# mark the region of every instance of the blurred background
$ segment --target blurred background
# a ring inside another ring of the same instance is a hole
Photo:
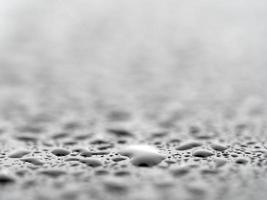
[[[57,0],[50,1],[28,0],[0,1],[0,100],[1,118],[18,122],[37,116],[51,116],[60,118],[71,115],[75,118],[105,120],[109,115],[118,120],[129,117],[150,121],[155,121],[165,127],[186,116],[212,116],[216,119],[216,114],[228,117],[235,115],[237,107],[241,113],[247,112],[261,113],[265,110],[267,74],[267,38],[267,2],[262,0],[254,1],[245,0],[227,1],[201,0],[197,1],[179,0],[169,0],[165,1],[155,0],[129,1],[120,0],[112,1],[92,0],[88,1],[82,0],[69,1]]]

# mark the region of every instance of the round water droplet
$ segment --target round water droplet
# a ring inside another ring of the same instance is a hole
[[[218,143],[212,143],[211,146],[211,148],[217,151],[225,151],[228,147],[226,145]]]
[[[120,154],[131,158],[131,163],[136,166],[143,167],[150,167],[158,164],[165,158],[162,154],[158,153],[157,149],[151,146],[147,145],[131,145],[119,152]]]
[[[51,153],[55,155],[60,157],[61,156],[65,156],[71,153],[70,152],[70,151],[67,150],[63,148],[57,148],[51,151]]]

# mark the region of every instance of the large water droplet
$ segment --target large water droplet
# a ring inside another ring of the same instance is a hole
[[[25,155],[29,154],[30,152],[31,151],[23,150],[18,150],[16,151],[15,151],[9,154],[9,158],[20,158],[24,156]]]
[[[131,158],[131,163],[136,166],[143,167],[150,167],[158,164],[165,158],[163,155],[159,153],[157,149],[151,146],[147,145],[131,145],[119,152],[120,154]]]
[[[67,150],[63,148],[57,148],[53,150],[50,152],[57,156],[65,156],[71,153],[70,152],[70,151]]]
[[[29,157],[31,158],[22,158],[19,160],[26,162],[31,163],[31,164],[39,166],[40,165],[41,165],[45,164],[36,158]]]
[[[211,149],[212,148],[217,151],[223,151],[227,149],[227,146],[223,144],[219,143],[212,143],[211,145]]]

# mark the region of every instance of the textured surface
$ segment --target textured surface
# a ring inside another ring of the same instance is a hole
[[[266,111],[266,80],[267,76],[266,59],[266,3],[245,1],[225,2],[201,1],[197,2],[183,1],[137,1],[129,3],[122,1],[103,2],[99,1],[77,1],[73,2],[53,1],[54,2],[26,1],[24,5],[18,1],[12,1],[2,6],[1,23],[0,48],[0,199],[55,199],[198,199],[264,199],[266,195],[267,180],[266,167],[267,148]]]

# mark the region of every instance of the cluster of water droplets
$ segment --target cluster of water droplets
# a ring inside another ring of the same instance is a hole
[[[50,126],[46,118],[36,119],[36,123],[25,124],[3,132],[0,136],[1,149],[0,156],[0,186],[7,189],[13,187],[20,188],[36,195],[48,197],[45,191],[51,191],[51,198],[66,198],[75,199],[78,195],[86,194],[95,198],[101,198],[108,193],[116,198],[121,194],[128,195],[132,198],[143,196],[154,199],[164,198],[164,195],[170,196],[177,196],[176,192],[179,188],[181,198],[186,198],[190,196],[201,198],[206,198],[211,195],[219,195],[220,188],[226,185],[233,176],[256,176],[260,173],[264,174],[264,168],[266,164],[267,150],[265,140],[256,135],[252,137],[249,131],[256,131],[259,122],[236,120],[232,123],[215,127],[209,126],[203,128],[205,123],[191,123],[187,121],[179,127],[168,128],[155,125],[147,126],[142,123],[129,120],[131,114],[119,111],[107,114],[109,121],[95,126],[86,126],[78,121],[68,121],[60,124],[56,129],[54,124]],[[44,193],[35,193],[34,188],[42,187]],[[210,190],[216,182],[214,191]],[[46,125],[44,129],[42,122]]]

